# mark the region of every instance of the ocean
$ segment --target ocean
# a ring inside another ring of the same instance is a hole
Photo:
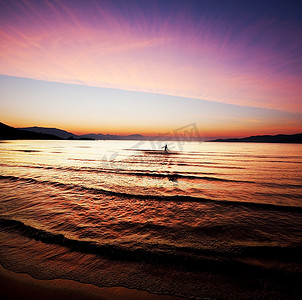
[[[153,293],[195,298],[226,299],[286,298],[295,299],[301,296],[302,210],[302,145],[297,144],[231,143],[163,141],[34,141],[19,140],[0,142],[0,264],[6,268],[18,272],[25,272],[38,279],[64,278],[101,286],[118,286],[149,291]],[[166,154],[162,148],[167,142],[169,150]]]

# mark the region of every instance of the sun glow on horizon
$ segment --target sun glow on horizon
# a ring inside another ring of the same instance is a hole
[[[132,92],[113,89],[91,87],[78,85],[56,83],[4,76],[0,76],[0,83],[2,87],[0,94],[0,99],[10,99],[10,101],[2,103],[0,115],[2,122],[15,127],[53,127],[69,131],[75,134],[82,134],[95,133],[121,135],[140,134],[147,136],[173,135],[173,131],[189,124],[195,123],[202,137],[238,137],[255,134],[292,133],[302,132],[302,115],[283,111],[226,104],[203,100],[164,95],[150,93]],[[16,87],[24,93],[16,93]]]

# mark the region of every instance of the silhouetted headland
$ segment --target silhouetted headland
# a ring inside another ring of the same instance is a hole
[[[302,143],[302,133],[298,133],[300,134],[286,135],[282,134],[274,135],[263,135],[253,136],[242,138],[237,138],[221,139],[211,140],[211,142],[241,142],[262,143]]]
[[[42,140],[59,140],[63,139],[55,135],[50,134],[40,133],[25,130],[21,130],[4,124],[0,122],[0,139],[3,140],[25,139]]]
[[[137,134],[133,134],[125,136],[119,135],[102,134],[100,133],[96,134],[92,133],[83,135],[77,135],[67,131],[61,129],[55,128],[38,127],[36,126],[32,127],[16,128],[6,125],[0,122],[0,140],[29,139],[52,140],[59,140],[63,139],[72,140],[143,140],[144,136]]]
[[[71,137],[76,138],[77,136],[70,132],[63,130],[55,128],[51,128],[39,127],[35,126],[33,127],[29,127],[19,128],[17,129],[24,130],[39,133],[48,134],[53,135],[59,137],[63,139],[70,139]]]

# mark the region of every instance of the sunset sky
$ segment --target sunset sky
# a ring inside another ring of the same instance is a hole
[[[261,134],[294,133],[302,132],[302,1],[194,1],[110,0],[18,1],[0,1],[0,121],[15,127],[36,126],[55,127],[78,133],[100,133],[123,134],[140,133],[146,135],[154,135],[196,122],[202,137],[225,137]]]

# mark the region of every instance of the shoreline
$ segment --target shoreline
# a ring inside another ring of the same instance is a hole
[[[83,283],[67,279],[59,279],[43,280],[34,278],[28,274],[24,273],[19,273],[6,269],[0,264],[0,282],[1,280],[0,292],[3,298],[8,300],[21,299],[39,299],[48,300],[52,299],[61,300],[66,299],[71,300],[75,299],[80,300],[84,299],[113,300],[138,300],[142,299],[149,300],[184,300],[185,298],[167,295],[163,295],[153,294],[146,291],[126,288],[124,287],[99,287],[92,284]]]

